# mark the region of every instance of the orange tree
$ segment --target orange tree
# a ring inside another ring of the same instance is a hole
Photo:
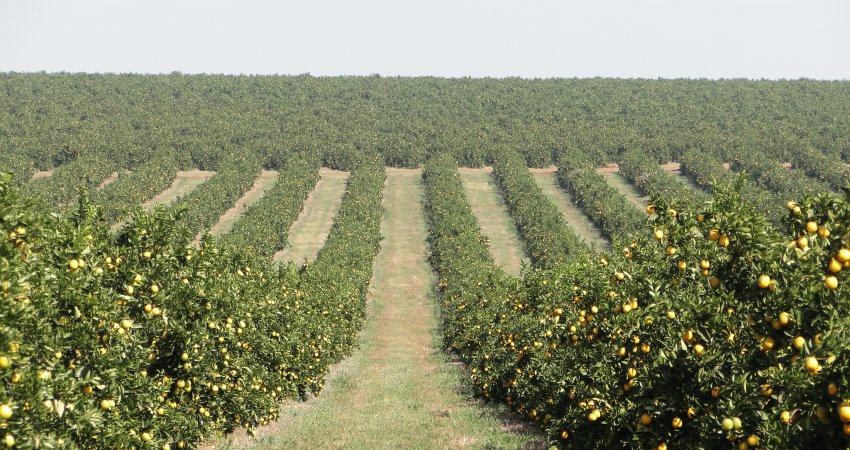
[[[848,374],[847,273],[850,202],[829,197],[808,197],[789,207],[785,230],[776,231],[731,189],[721,189],[713,202],[695,207],[680,207],[676,202],[655,197],[648,236],[624,243],[622,251],[593,262],[581,259],[552,270],[527,272],[521,286],[495,269],[476,241],[475,231],[459,233],[466,216],[462,195],[450,194],[450,163],[435,161],[425,170],[431,219],[432,260],[440,276],[447,343],[469,363],[471,380],[480,396],[504,402],[544,427],[558,446],[582,448],[717,448],[844,446],[848,444]]]
[[[194,249],[176,216],[160,210],[152,214],[140,212],[114,237],[93,206],[84,199],[69,217],[38,212],[11,185],[7,175],[0,182],[0,338],[0,439],[7,448],[190,448],[209,434],[227,432],[239,426],[252,430],[277,416],[279,400],[319,391],[328,366],[350,352],[363,318],[371,261],[378,248],[382,166],[355,173],[329,241],[353,240],[350,245],[335,245],[322,256],[321,271],[334,277],[309,277],[292,268],[272,269],[268,260],[206,238]]]

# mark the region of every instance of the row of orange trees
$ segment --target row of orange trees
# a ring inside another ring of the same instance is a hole
[[[378,158],[364,158],[354,171],[327,245],[311,268],[273,268],[267,258],[207,238],[193,248],[190,235],[180,231],[182,212],[138,213],[114,236],[96,208],[83,200],[69,218],[40,211],[14,189],[6,175],[0,183],[0,228],[2,232],[0,275],[0,445],[18,448],[191,448],[207,436],[243,427],[251,430],[277,416],[279,400],[321,390],[328,367],[348,354],[365,315],[365,296],[371,272],[371,262],[378,250],[383,167]]]
[[[558,209],[543,193],[530,174],[528,169],[518,153],[507,150],[500,150],[493,155],[493,177],[525,243],[534,266],[539,267],[551,267],[566,261],[574,254],[587,251],[588,249],[566,222]]]
[[[850,199],[810,196],[789,204],[783,228],[777,231],[731,187],[721,187],[713,202],[691,205],[673,199],[653,198],[648,225],[637,235],[621,242],[623,248],[599,260],[581,257],[551,270],[527,272],[522,280],[509,279],[494,267],[464,198],[450,158],[432,158],[425,171],[433,263],[439,274],[447,344],[469,364],[471,380],[480,396],[506,403],[532,420],[538,421],[558,446],[583,448],[838,448],[850,444],[850,377],[847,272],[850,268]]]

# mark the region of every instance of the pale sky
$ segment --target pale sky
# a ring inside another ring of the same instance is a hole
[[[431,0],[416,2],[400,0],[322,0],[282,1],[242,0],[0,0],[0,72],[64,71],[87,72],[277,74],[350,75],[405,75],[519,77],[728,78],[781,78],[850,79],[850,0],[525,0]]]

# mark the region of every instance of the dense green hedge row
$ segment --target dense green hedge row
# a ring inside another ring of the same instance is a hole
[[[54,207],[63,207],[73,203],[77,197],[79,188],[84,188],[89,191],[95,190],[103,180],[110,176],[114,171],[121,168],[100,154],[92,154],[80,158],[56,168],[50,176],[30,181],[25,185],[24,190],[28,195],[42,199]]]
[[[169,152],[163,152],[128,173],[120,172],[117,179],[103,188],[90,193],[91,198],[101,209],[104,220],[115,223],[131,210],[137,207],[166,189],[172,184],[179,169],[178,163],[174,155]]]
[[[313,333],[313,340],[324,342],[322,351],[333,361],[338,361],[349,354],[356,341],[357,334],[366,316],[366,297],[372,275],[373,261],[380,249],[381,237],[380,229],[383,212],[382,200],[386,174],[382,159],[378,155],[367,153],[354,162],[340,208],[335,217],[329,235],[314,261],[302,269],[300,285],[308,297],[322,301],[303,306],[313,309],[326,319],[319,334]],[[330,339],[323,339],[321,335],[330,336]]]
[[[16,186],[21,186],[30,181],[35,171],[34,163],[29,157],[15,152],[9,152],[7,153],[2,153],[2,158],[0,158],[0,173],[8,172],[13,174],[13,181]]]
[[[304,201],[318,180],[318,164],[300,160],[290,160],[281,168],[275,185],[259,200],[248,208],[235,224],[232,230],[220,238],[236,247],[268,257],[285,247],[288,241],[288,233],[291,226],[301,212]]]
[[[329,366],[350,352],[365,312],[365,295],[379,241],[383,167],[373,164],[353,174],[338,221],[313,271],[298,274],[294,267],[273,270],[269,259],[207,239],[193,249],[188,235],[179,231],[181,220],[162,210],[153,214],[139,213],[114,236],[91,204],[84,204],[70,217],[42,213],[23,201],[5,178],[0,184],[0,229],[5,237],[0,245],[0,298],[0,406],[3,444],[23,448],[190,448],[212,433],[227,432],[239,426],[251,429],[278,416],[279,400],[320,390]]]
[[[525,163],[517,153],[512,151],[501,151],[493,155],[494,179],[523,239],[534,266],[539,267],[550,267],[569,260],[575,253],[584,252],[588,250],[564,219],[557,207],[544,195],[531,176]]]
[[[653,196],[661,196],[669,198],[676,198],[695,206],[707,201],[709,197],[704,191],[691,188],[681,180],[663,170],[658,162],[640,150],[634,149],[623,152],[620,157],[619,168],[620,173],[637,188],[640,193],[648,197]]]
[[[736,184],[740,190],[742,198],[761,212],[775,225],[779,225],[786,214],[782,196],[755,185],[743,176],[726,169],[721,161],[712,154],[697,150],[690,150],[681,154],[678,160],[681,165],[682,172],[690,176],[698,185],[707,190],[713,190],[714,184]]]
[[[830,186],[806,175],[803,171],[782,167],[782,160],[772,155],[751,148],[743,151],[730,152],[729,156],[732,170],[740,172],[745,171],[750,178],[758,185],[773,192],[784,196],[786,201],[807,194],[811,195],[830,191]]]
[[[170,208],[174,210],[185,208],[186,212],[181,219],[183,230],[193,236],[205,232],[217,223],[221,215],[234,205],[236,201],[253,186],[261,171],[261,164],[258,157],[251,153],[247,153],[234,156],[221,166],[219,171],[200,186],[174,203]]]
[[[444,342],[447,347],[456,351],[468,364],[470,356],[479,345],[473,317],[477,312],[486,317],[489,299],[510,301],[507,288],[511,279],[495,265],[477,221],[468,204],[461,181],[457,173],[457,162],[449,154],[435,154],[426,164],[423,173],[426,216],[429,223],[430,262],[439,275],[438,286],[441,296]],[[486,297],[475,299],[477,291],[487,292]]]
[[[837,191],[848,186],[850,182],[850,169],[839,157],[819,151],[809,147],[791,152],[791,161],[794,167],[804,171],[808,176],[827,184]]]
[[[558,154],[558,179],[562,187],[572,195],[577,205],[612,242],[626,239],[638,231],[645,218],[643,214],[621,194],[607,183],[603,176],[596,173],[592,155],[588,155],[575,148]]]

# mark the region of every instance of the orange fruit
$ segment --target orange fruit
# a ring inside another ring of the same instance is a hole
[[[835,289],[837,288],[839,283],[837,278],[835,276],[831,275],[825,278],[824,282],[825,286],[829,289]]]
[[[850,403],[845,402],[838,406],[837,410],[839,417],[842,421],[842,422],[846,423],[850,422]]]
[[[674,417],[672,420],[672,427],[675,429],[681,428],[683,426],[683,422],[681,418],[677,417]]]
[[[809,221],[806,225],[806,229],[809,233],[813,233],[817,232],[818,228],[818,226],[817,222],[813,221]]]

